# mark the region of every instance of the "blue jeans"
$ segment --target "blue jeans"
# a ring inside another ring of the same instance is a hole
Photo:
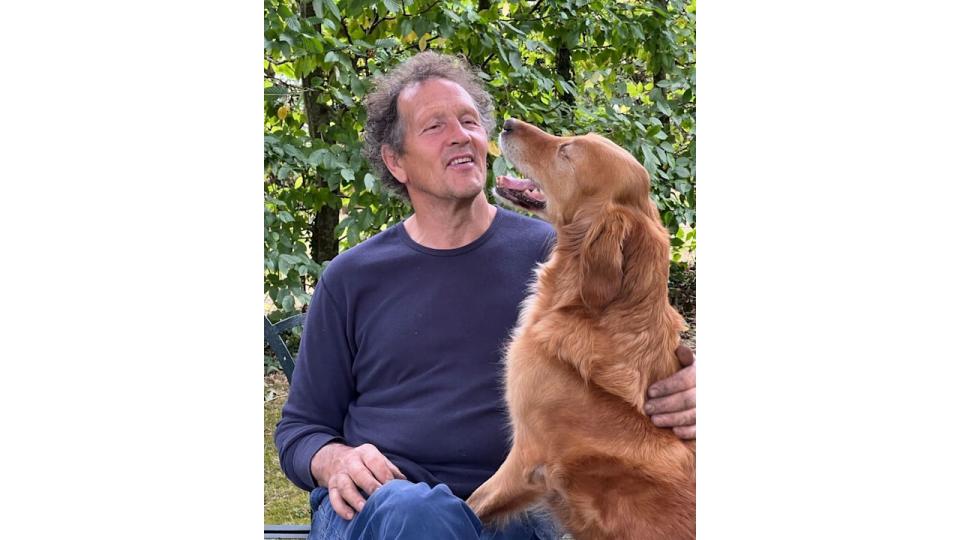
[[[403,480],[392,480],[382,486],[368,499],[362,511],[349,521],[343,519],[335,513],[330,503],[326,487],[315,488],[309,497],[313,515],[309,540],[540,540],[556,540],[561,535],[550,518],[529,513],[520,515],[501,530],[485,528],[464,501],[457,497],[443,483],[431,489],[426,483],[413,483]]]

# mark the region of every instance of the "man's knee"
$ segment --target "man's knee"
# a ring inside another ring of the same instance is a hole
[[[413,483],[403,480],[393,480],[379,487],[367,501],[359,517],[370,519],[370,524],[379,529],[391,530],[420,531],[432,538],[466,538],[477,537],[482,526],[465,502],[453,495],[447,486],[443,485],[431,488],[425,483]]]
[[[445,512],[451,510],[456,510],[464,503],[452,494],[446,486],[442,485],[432,488],[425,483],[413,483],[403,480],[392,480],[381,486],[368,500],[365,507],[372,504],[376,509],[389,511],[414,516],[439,511]]]

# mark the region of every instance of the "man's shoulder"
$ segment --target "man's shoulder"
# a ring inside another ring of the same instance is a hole
[[[556,240],[556,233],[551,223],[535,218],[526,216],[502,207],[498,207],[500,225],[496,234],[497,238],[494,249],[505,250],[514,255],[515,260],[541,262],[546,260]]]
[[[498,205],[498,212],[502,215],[503,221],[502,229],[509,234],[520,235],[529,238],[549,239],[556,235],[553,226],[549,223],[540,219],[524,215],[504,207]]]
[[[395,225],[384,230],[336,255],[328,264],[323,272],[324,280],[333,280],[345,277],[354,277],[371,267],[371,263],[387,260],[396,254],[402,243]]]

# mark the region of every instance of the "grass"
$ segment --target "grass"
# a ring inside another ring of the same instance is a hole
[[[280,469],[278,456],[273,439],[276,424],[280,417],[281,409],[286,400],[289,385],[282,373],[274,373],[264,377],[265,394],[264,409],[264,523],[283,524],[310,524],[310,515],[308,493],[302,490],[289,481]]]

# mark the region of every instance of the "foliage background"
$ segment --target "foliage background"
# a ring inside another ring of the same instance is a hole
[[[516,116],[558,134],[601,133],[631,151],[651,173],[654,199],[673,238],[675,264],[671,272],[671,299],[692,324],[695,317],[696,177],[695,111],[696,107],[695,42],[696,1],[611,2],[596,0],[475,1],[415,0],[264,0],[264,270],[265,312],[275,321],[303,310],[325,265],[334,255],[402,219],[411,211],[405,203],[384,193],[360,153],[365,113],[360,105],[373,77],[423,49],[462,55],[479,68],[496,103],[498,123]],[[267,452],[278,407],[265,406],[266,522],[305,521],[300,494],[279,476]],[[496,175],[511,171],[494,143],[490,144],[488,188]],[[267,501],[275,490],[277,499],[297,498],[295,503],[268,508]],[[277,404],[278,385],[269,384],[264,402]],[[265,353],[265,372],[275,371],[275,362]]]
[[[533,2],[460,2],[444,1],[264,0],[264,287],[274,319],[290,315],[303,308],[326,260],[410,214],[407,205],[381,191],[360,152],[365,114],[359,105],[370,86],[370,78],[425,48],[462,55],[480,68],[494,98],[500,122],[513,115],[558,134],[600,132],[631,151],[652,174],[654,197],[676,246],[675,259],[695,249],[695,117],[696,95],[695,58],[695,1],[614,2],[581,0],[540,0]],[[510,169],[493,144],[488,181]]]

